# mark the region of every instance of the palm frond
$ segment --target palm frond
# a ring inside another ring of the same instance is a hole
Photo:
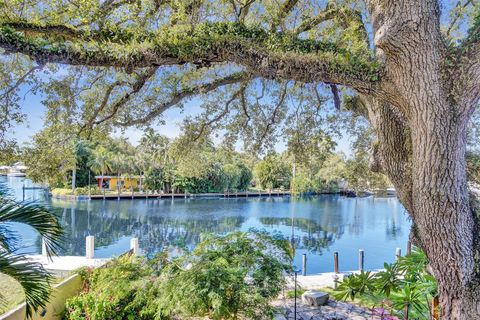
[[[45,270],[41,264],[29,261],[22,255],[15,255],[5,252],[0,252],[0,271],[18,281],[22,287],[25,294],[26,310],[27,318],[30,318],[37,309],[45,307],[48,301],[51,288],[51,282],[53,278],[50,273]]]
[[[55,254],[60,247],[60,243],[63,232],[56,216],[46,207],[33,202],[19,203],[12,201],[4,201],[0,203],[0,224],[8,222],[13,222],[25,224],[34,228],[43,238],[45,242],[46,252],[48,256]]]

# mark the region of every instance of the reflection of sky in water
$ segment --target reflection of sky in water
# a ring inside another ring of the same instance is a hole
[[[200,239],[202,233],[209,232],[222,234],[237,230],[262,229],[272,232],[280,232],[290,239],[293,237],[296,247],[295,265],[301,266],[301,253],[307,253],[308,273],[333,271],[333,252],[339,251],[340,269],[345,270],[357,269],[359,249],[365,249],[365,264],[368,269],[383,267],[383,261],[390,261],[394,259],[395,248],[400,247],[404,252],[410,226],[404,209],[395,198],[344,198],[336,196],[324,196],[300,199],[278,198],[221,199],[199,200],[182,199],[174,200],[143,199],[137,200],[106,200],[81,201],[45,200],[42,190],[26,191],[25,199],[37,199],[46,202],[53,207],[65,229],[65,243],[61,254],[76,255],[85,255],[85,235],[95,235],[96,257],[107,257],[120,254],[129,248],[129,241],[132,236],[139,236],[140,246],[148,255],[163,249],[173,250],[177,247],[193,248]],[[33,230],[16,224],[14,229],[22,234],[23,252],[40,252],[40,240]],[[17,199],[21,199],[23,179],[0,177],[15,189]],[[27,185],[32,183],[26,180]]]

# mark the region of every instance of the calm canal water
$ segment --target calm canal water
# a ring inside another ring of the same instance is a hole
[[[369,269],[382,268],[384,261],[394,261],[395,250],[398,246],[405,252],[410,226],[405,210],[396,198],[348,198],[329,195],[296,199],[284,197],[236,199],[121,200],[66,201],[46,198],[42,190],[26,190],[25,198],[44,202],[53,207],[65,229],[65,239],[61,255],[85,255],[85,236],[95,235],[95,257],[108,257],[120,254],[129,249],[130,237],[138,237],[141,249],[148,255],[165,249],[175,253],[178,247],[193,248],[200,240],[202,232],[222,234],[237,230],[246,231],[253,228],[270,232],[279,232],[289,238],[293,237],[296,249],[295,265],[300,266],[302,254],[307,253],[307,274],[333,271],[333,252],[339,252],[340,270],[358,270],[358,249],[365,249],[365,267]],[[26,253],[41,253],[41,240],[33,230],[25,226],[15,225],[14,229],[22,235],[23,246],[21,250]],[[0,177],[0,182],[6,182],[18,199],[22,199],[22,184],[31,185],[29,179]]]

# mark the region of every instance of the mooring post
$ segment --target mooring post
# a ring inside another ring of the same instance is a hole
[[[396,252],[395,257],[396,255],[396,260],[398,260],[401,256],[401,248],[396,248]]]
[[[407,255],[411,254],[411,248],[412,250],[411,242],[409,239],[407,242]]]
[[[337,275],[339,272],[339,259],[338,252],[334,252],[334,271]]]
[[[24,183],[22,187],[23,197],[23,201],[25,201],[25,185]]]
[[[360,249],[359,252],[359,270],[360,272],[364,271],[364,250]]]
[[[130,241],[130,248],[132,251],[133,255],[138,255],[139,251],[139,242],[138,238],[132,238]]]
[[[302,254],[302,275],[305,276],[306,276],[307,266],[307,256],[306,254]]]
[[[93,259],[94,257],[94,236],[87,236],[86,239],[86,258],[89,259]]]
[[[334,274],[333,279],[333,284],[334,282],[333,287],[335,289],[337,289],[339,277],[337,274]]]

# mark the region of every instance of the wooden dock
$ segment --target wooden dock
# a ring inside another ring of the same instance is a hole
[[[140,193],[140,192],[116,194],[96,195],[67,196],[57,197],[60,198],[66,198],[82,200],[100,200],[137,199],[212,199],[227,198],[272,197],[278,197],[289,196],[292,194],[288,191],[274,191],[270,192],[242,192],[220,193],[203,193],[199,194],[181,193],[168,193],[154,194]]]

